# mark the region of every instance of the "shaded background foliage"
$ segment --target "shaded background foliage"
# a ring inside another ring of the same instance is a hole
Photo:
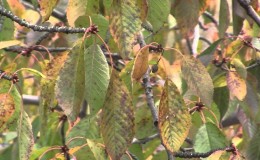
[[[259,33],[260,19],[258,15],[260,9],[258,0],[223,0],[219,1],[203,0],[66,0],[36,1],[2,0],[0,4],[0,146],[0,159],[20,160],[49,159],[124,159],[181,159],[185,158],[226,159],[260,159],[259,123],[260,65],[259,54],[260,46]]]

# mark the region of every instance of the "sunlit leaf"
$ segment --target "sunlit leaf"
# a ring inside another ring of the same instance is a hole
[[[219,128],[212,123],[210,123],[208,122],[200,127],[196,135],[195,139],[194,148],[196,152],[205,153],[211,150],[216,149],[227,147],[228,143],[224,135],[219,129]]]
[[[213,96],[213,83],[211,78],[209,74],[206,69],[200,61],[191,56],[184,56],[182,62],[182,71],[183,77],[186,81],[188,85],[191,90],[198,94],[202,101],[204,103],[209,107],[210,107],[212,102]]]
[[[230,17],[229,6],[227,0],[221,0],[220,4],[219,19],[219,37],[222,38],[225,36],[225,33],[227,29],[229,26],[230,21]]]
[[[17,40],[13,40],[9,41],[0,41],[0,49],[6,48],[12,46],[20,44],[21,42]]]
[[[7,121],[8,121],[15,111],[15,104],[13,98],[10,94],[4,93],[2,94],[0,94],[0,127],[1,129],[4,124],[5,126]]]
[[[112,159],[119,159],[125,152],[131,143],[134,135],[134,117],[133,106],[130,94],[128,90],[125,85],[119,77],[118,73],[114,70],[112,73],[107,93],[105,103],[103,107],[101,119],[101,131],[106,148],[107,152]]]
[[[103,146],[102,147],[100,143],[93,141],[89,139],[87,139],[87,142],[90,148],[90,149],[94,155],[97,160],[106,160],[107,158],[106,151],[105,153],[105,148]]]
[[[181,95],[176,86],[172,81],[168,79],[165,83],[164,89],[161,98],[159,108],[159,121],[158,126],[159,128],[162,141],[165,146],[169,151],[174,152],[178,151],[188,134],[191,126],[191,119],[187,106],[186,106],[182,96]]]
[[[137,4],[136,0],[114,0],[110,10],[110,32],[118,46],[120,55],[124,58],[128,58],[132,50],[132,45],[134,38],[138,31],[140,31],[141,27],[140,12],[138,7],[137,9]]]
[[[147,19],[152,25],[154,33],[155,32],[157,32],[163,25],[163,24],[167,22],[167,19],[170,13],[170,1],[168,0],[159,0],[161,1],[155,0],[148,0],[148,14]]]
[[[96,113],[100,110],[103,105],[108,85],[109,81],[109,67],[107,63],[106,59],[99,45],[95,44],[94,44],[87,48],[84,53],[85,69],[85,97],[89,105],[90,109],[90,114],[94,115]]]
[[[52,12],[56,5],[58,1],[59,0],[38,0],[38,2],[40,6],[40,12],[42,16],[42,22],[43,22],[47,21],[52,13]]]
[[[18,0],[7,0],[8,3],[13,14],[14,13],[16,15],[21,18],[26,9],[25,10],[25,6]]]
[[[185,36],[189,36],[193,35],[194,29],[194,27],[198,24],[198,20],[199,16],[203,13],[208,6],[210,1],[211,0],[175,0],[172,5],[172,7],[171,12],[176,19],[177,21],[178,28],[180,28],[183,35]]]
[[[86,12],[86,11],[88,0],[69,0],[66,15],[67,13],[67,18],[69,25],[73,27],[75,26],[74,23],[78,17],[83,16]],[[88,19],[86,19],[84,20],[88,21]]]
[[[132,72],[132,79],[137,81],[141,79],[142,77],[146,72],[149,66],[148,62],[149,54],[149,47],[147,46],[141,49],[140,50],[135,58],[134,64]]]
[[[23,71],[28,71],[34,74],[42,77],[42,78],[46,78],[46,76],[39,71],[31,68],[22,68],[18,70]]]
[[[20,118],[18,122],[18,134],[19,152],[19,156],[20,160],[28,160],[34,144],[34,142],[32,128],[31,124],[30,119],[27,114],[26,112],[22,111]]]
[[[84,96],[85,83],[84,60],[84,55],[83,51],[82,40],[78,40],[74,45],[72,49],[68,55],[67,59],[64,64],[59,73],[59,74],[55,88],[55,94],[59,104],[64,111],[64,112],[67,116],[71,123],[75,121],[80,109]]]
[[[246,84],[245,80],[239,76],[237,72],[233,72],[231,71],[227,73],[227,85],[230,91],[231,98],[236,97],[241,101],[244,99],[247,93]]]

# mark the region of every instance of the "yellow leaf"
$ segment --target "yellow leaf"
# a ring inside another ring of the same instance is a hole
[[[114,160],[119,160],[131,144],[131,142],[134,136],[134,113],[133,108],[132,99],[129,92],[124,83],[119,77],[118,73],[114,70],[111,75],[110,83],[107,91],[106,98],[103,108],[101,118],[101,128],[100,128],[106,148],[106,150],[110,157]]]
[[[44,22],[48,20],[50,16],[58,1],[59,0],[38,0],[38,2],[40,6],[40,12],[42,16],[42,22]]]
[[[20,44],[21,42],[17,40],[11,40],[9,41],[1,41],[0,44],[0,49],[6,48],[12,46]]]
[[[120,55],[125,59],[127,59],[132,51],[132,44],[135,36],[141,29],[140,11],[138,9],[136,0],[114,0],[110,10],[109,23],[110,21],[110,31],[112,36],[117,44],[120,51]]]
[[[146,72],[149,66],[148,64],[149,52],[149,48],[150,47],[146,46],[140,50],[137,55],[135,59],[133,68],[132,73],[132,79],[137,81],[141,79],[142,77]]]
[[[186,105],[180,93],[175,85],[172,81],[168,79],[165,83],[164,89],[161,98],[159,108],[159,121],[158,125],[163,144],[164,144],[167,149],[173,153],[179,150],[179,149],[183,143],[188,134],[189,130],[191,126],[191,118]]]
[[[69,0],[67,10],[67,16],[68,22],[70,26],[75,27],[74,23],[78,17],[82,16],[86,13],[87,1],[88,0]],[[86,20],[88,20],[87,18]]]
[[[247,93],[246,84],[245,80],[239,76],[237,72],[231,72],[231,71],[227,73],[227,85],[229,89],[231,94],[230,95],[232,99],[234,96],[241,101],[244,99]]]
[[[1,129],[4,124],[5,126],[5,124],[13,114],[15,110],[15,106],[13,98],[11,95],[4,93],[2,94],[0,94],[0,127]]]

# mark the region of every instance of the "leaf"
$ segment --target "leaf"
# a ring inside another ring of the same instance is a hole
[[[220,38],[224,38],[225,34],[226,31],[229,26],[230,21],[230,17],[229,6],[227,0],[221,0],[220,4],[219,19],[219,36]]]
[[[211,150],[216,149],[223,148],[227,146],[227,141],[223,133],[213,124],[208,122],[200,127],[196,135],[195,140],[194,146],[195,152],[205,153]]]
[[[137,34],[141,29],[141,22],[139,12],[140,12],[138,8],[137,9],[137,4],[136,0],[114,0],[110,10],[110,17],[109,15],[110,21],[110,31],[112,36],[117,44],[120,51],[120,56],[124,58],[125,59],[127,59],[132,51],[132,44],[136,33]]]
[[[15,105],[13,97],[9,94],[7,93],[3,93],[1,94],[0,95],[0,128],[2,128],[10,118],[14,114],[15,110]]]
[[[151,23],[153,28],[153,32],[157,32],[163,25],[163,24],[167,22],[167,19],[170,13],[170,1],[168,0],[159,0],[161,1],[155,0],[148,0],[148,13],[147,20]]]
[[[86,11],[88,0],[69,0],[66,15],[67,13],[67,19],[70,26],[75,27],[74,23],[77,19],[77,18],[86,14]],[[86,18],[85,20],[87,20]]]
[[[215,88],[214,93],[214,101],[216,104],[219,110],[221,115],[221,119],[223,118],[228,108],[229,104],[229,91],[227,87],[226,86],[224,87]]]
[[[55,105],[55,101],[56,103],[54,89],[57,77],[60,70],[60,69],[64,63],[67,58],[68,52],[66,51],[54,57],[50,62],[46,62],[41,65],[43,74],[46,75],[47,78],[41,79],[41,94],[39,112],[41,121],[40,124],[40,131],[42,138],[46,134],[48,126],[47,127],[48,114],[50,109],[56,106]]]
[[[21,114],[20,118],[18,122],[18,134],[19,152],[19,156],[20,160],[28,160],[34,144],[34,142],[32,128],[29,117],[28,117],[27,113],[23,111]]]
[[[180,28],[183,35],[185,36],[189,36],[193,35],[194,29],[194,28],[198,23],[199,16],[205,11],[208,6],[210,2],[210,0],[175,0],[172,5],[171,14],[176,18],[177,22],[178,28]]]
[[[181,65],[183,76],[183,77],[186,81],[188,85],[191,90],[198,94],[202,101],[204,103],[209,107],[210,107],[212,102],[213,96],[213,88],[214,88],[212,80],[206,69],[200,61],[191,56],[184,56],[182,62],[182,67]]]
[[[1,122],[0,126],[0,132],[4,131],[6,129],[10,130],[8,131],[16,130],[17,126],[17,121],[20,115],[21,97],[19,93],[15,87],[14,86],[11,90],[10,95],[12,98],[14,102],[14,111],[12,111],[8,112],[10,116],[9,115],[8,119],[1,119],[0,122]],[[0,94],[2,94],[4,95],[8,93],[10,89],[11,85],[12,84],[8,81],[0,81]],[[3,123],[2,120],[6,120],[7,121]],[[12,107],[10,106],[11,108],[9,109],[12,109]]]
[[[60,71],[59,74],[55,88],[55,94],[59,104],[64,111],[65,114],[67,115],[70,122],[74,122],[75,121],[80,109],[84,96],[84,89],[85,89],[84,85],[85,83],[84,60],[83,55],[84,57],[83,51],[82,40],[78,40],[74,45],[72,49],[68,55],[68,57]]]
[[[37,70],[30,68],[22,68],[18,70],[23,71],[23,70],[31,72],[34,74],[42,77],[42,78],[46,78],[46,76]]]
[[[42,22],[44,22],[48,20],[52,13],[52,12],[56,5],[58,1],[59,0],[38,0],[38,2],[40,6],[40,12],[42,16]]]
[[[145,21],[146,17],[147,18],[149,6],[148,8],[148,0],[137,0],[138,9],[139,7],[140,9],[141,14],[140,12],[140,18],[142,22]]]
[[[247,75],[247,70],[245,66],[241,61],[240,59],[236,58],[234,59],[232,59],[231,63],[233,64],[235,68],[237,73],[242,77],[240,78],[246,79]]]
[[[104,148],[101,146],[100,147],[100,143],[93,141],[89,139],[87,139],[87,142],[90,148],[90,149],[94,155],[94,156],[96,159],[97,160],[104,160],[108,159]]]
[[[166,81],[160,101],[159,110],[159,121],[158,126],[160,131],[161,139],[162,137],[162,142],[167,149],[173,153],[179,150],[179,149],[183,143],[189,132],[189,130],[191,126],[191,119],[187,106],[186,106],[182,96],[181,95],[176,86],[171,80],[167,79]]]
[[[214,53],[221,41],[225,40],[223,39],[219,39],[213,43],[198,56],[199,57],[201,57],[205,55],[214,54]]]
[[[119,159],[125,152],[130,145],[132,140],[134,136],[134,116],[132,100],[130,94],[128,90],[122,81],[119,77],[118,73],[114,70],[112,73],[106,97],[105,103],[103,107],[101,118],[101,131],[106,148],[107,152],[112,159]]]
[[[21,42],[17,40],[12,40],[8,41],[0,41],[0,49],[6,48],[12,46],[20,44]]]
[[[139,81],[146,72],[149,66],[148,62],[149,54],[149,47],[147,46],[141,49],[140,50],[137,54],[137,56],[135,58],[134,64],[132,72],[132,76],[131,74],[133,80],[138,81]]]
[[[14,14],[21,18],[24,13],[26,10],[25,6],[18,0],[7,0],[7,4],[8,3],[13,14]]]
[[[256,132],[255,133],[255,134],[249,142],[248,147],[246,151],[247,159],[250,160],[260,159],[260,130],[258,125],[258,128]]]
[[[5,19],[3,21],[2,19],[1,15],[0,18],[3,23],[1,22],[2,25],[1,30],[0,42],[3,41],[11,40],[14,39],[14,23],[11,19],[7,18],[3,18]],[[8,10],[10,10],[10,8],[8,4],[7,5],[7,1],[3,1],[3,7]]]
[[[109,82],[109,67],[107,63],[106,59],[99,45],[95,44],[94,44],[89,47],[89,48],[85,50],[84,54],[85,68],[85,98],[87,101],[89,105],[90,109],[90,114],[94,115],[95,114],[100,110],[103,105],[105,98],[107,89]]]
[[[230,91],[230,94],[231,98],[236,97],[241,101],[244,99],[247,93],[247,89],[245,80],[240,77],[237,72],[233,72],[231,71],[227,73],[227,85]]]

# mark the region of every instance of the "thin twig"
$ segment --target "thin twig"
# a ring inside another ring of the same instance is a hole
[[[29,28],[35,31],[42,32],[55,32],[70,33],[70,34],[75,33],[85,33],[87,29],[88,28],[76,28],[61,26],[63,27],[54,26],[50,27],[46,26],[36,25],[31,24],[28,22],[24,20],[19,18],[19,17],[15,15],[10,11],[6,9],[1,6],[0,7],[0,14],[8,18],[22,26]]]
[[[134,139],[132,143],[133,144],[144,144],[155,139],[160,137],[159,133],[157,133],[155,134],[150,136],[142,139]]]
[[[244,8],[248,15],[249,16],[256,22],[259,27],[260,27],[260,18],[256,11],[254,9],[247,1],[248,0],[238,0],[238,1],[241,6],[242,7]]]

